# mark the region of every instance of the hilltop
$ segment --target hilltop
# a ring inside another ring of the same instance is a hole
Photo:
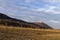
[[[30,28],[34,28],[47,29],[51,29],[53,28],[49,26],[43,22],[42,24],[41,22],[38,24],[30,22],[26,22],[26,21],[14,18],[12,18],[2,13],[0,13],[0,25],[12,26],[17,27]]]

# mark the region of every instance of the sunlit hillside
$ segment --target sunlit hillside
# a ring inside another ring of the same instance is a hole
[[[14,27],[10,26],[9,27],[7,26],[0,26],[0,40],[60,40],[60,30],[50,29],[39,29],[27,28]]]

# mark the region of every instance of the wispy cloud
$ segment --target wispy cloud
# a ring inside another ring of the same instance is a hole
[[[39,11],[41,11],[46,13],[55,14],[60,14],[60,8],[55,6],[50,6],[47,8],[38,8],[34,10]]]
[[[58,23],[59,25],[60,21],[52,20],[49,21],[53,23]]]
[[[32,0],[25,0],[26,3],[32,3],[34,1]]]
[[[53,3],[60,2],[60,0],[43,0],[44,2],[48,2]]]

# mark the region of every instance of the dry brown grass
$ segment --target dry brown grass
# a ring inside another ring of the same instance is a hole
[[[26,28],[13,27],[9,26],[11,27],[4,26],[0,26],[0,40],[60,40],[60,30],[55,30],[51,29],[53,30],[49,29],[38,29]]]

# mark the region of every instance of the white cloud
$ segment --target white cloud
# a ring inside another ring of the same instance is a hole
[[[31,18],[36,18],[36,16],[28,16]]]
[[[45,12],[49,12],[53,14],[60,14],[60,8],[58,7],[51,6],[46,10],[45,11]]]
[[[52,20],[50,20],[50,22],[55,23],[60,23],[60,21]]]
[[[41,11],[46,13],[55,14],[60,14],[60,8],[55,6],[50,6],[46,8],[38,8],[34,10],[37,11]]]
[[[30,3],[34,1],[32,0],[25,0],[26,3]]]
[[[43,2],[47,2],[52,3],[60,2],[60,0],[42,0]]]

